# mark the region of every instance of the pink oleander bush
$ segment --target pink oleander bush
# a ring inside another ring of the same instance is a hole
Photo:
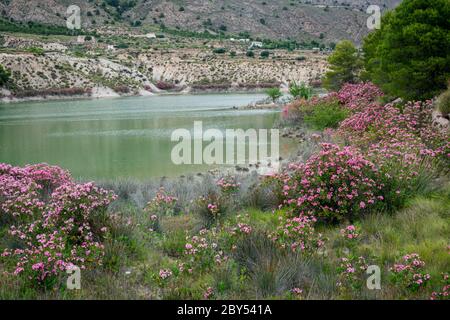
[[[101,265],[103,255],[106,218],[105,212],[108,205],[115,199],[115,195],[90,183],[78,184],[73,182],[69,174],[60,168],[43,164],[22,167],[15,167],[5,164],[0,164],[0,212],[2,224],[0,227],[8,229],[7,233],[11,246],[3,251],[1,256],[6,265],[11,267],[10,275],[24,275],[27,279],[44,286],[54,286],[58,276],[74,265],[83,270]]]
[[[422,102],[408,103],[401,108],[388,104],[384,106],[372,105],[343,121],[336,133],[337,137],[358,148],[365,154],[367,159],[376,164],[381,174],[382,182],[386,187],[383,191],[387,210],[391,211],[402,206],[409,197],[425,189],[439,168],[447,170],[450,162],[450,141],[448,133],[440,130],[432,125],[432,115],[433,107],[430,101]]]
[[[187,270],[189,274],[195,272],[200,273],[210,269],[217,265],[221,265],[229,259],[218,242],[217,231],[214,229],[209,230],[203,229],[198,233],[200,234],[185,238],[186,240],[182,266],[179,272],[184,272]]]
[[[379,172],[375,165],[364,157],[357,149],[350,147],[342,147],[332,144],[324,143],[320,152],[312,157],[305,163],[291,164],[288,170],[280,174],[277,178],[284,197],[283,205],[292,208],[295,215],[305,212],[327,220],[340,220],[344,218],[353,219],[375,207],[384,199],[381,191],[384,187],[379,181]]]
[[[342,290],[346,290],[348,289],[355,290],[359,290],[362,286],[365,281],[363,281],[368,265],[365,258],[361,256],[357,257],[353,256],[339,258],[340,260],[339,265],[337,269],[338,275],[338,281],[336,285]]]
[[[217,181],[217,187],[218,185],[222,193],[223,194],[228,195],[230,196],[237,193],[238,192],[240,187],[240,183],[236,181],[235,177],[229,176],[224,176]]]
[[[415,292],[426,286],[431,277],[428,273],[424,273],[423,269],[425,266],[425,262],[421,260],[419,255],[415,253],[411,253],[413,254],[408,254],[402,257],[402,260],[394,265],[390,270],[392,274],[392,279],[396,284],[400,284],[405,288]]]
[[[178,213],[179,209],[177,205],[179,200],[175,197],[168,194],[167,193],[164,188],[161,187],[152,200],[148,203],[143,211],[152,216],[153,215],[162,216],[166,215],[168,216],[172,216]]]
[[[303,110],[306,115],[325,99],[337,99],[344,109],[348,109],[351,114],[348,118],[342,121],[333,135],[335,141],[348,145],[343,147],[331,144],[325,144],[320,152],[312,157],[304,164],[294,164],[277,177],[281,199],[284,205],[294,207],[296,215],[303,211],[312,213],[318,217],[336,219],[353,218],[374,209],[391,212],[402,207],[410,197],[425,190],[441,167],[446,172],[450,163],[450,138],[448,133],[433,126],[432,117],[433,108],[432,101],[418,102],[409,102],[402,106],[396,106],[391,104],[381,105],[376,100],[383,94],[377,87],[370,83],[344,85],[339,92],[330,94],[327,98],[316,98],[309,101],[296,101],[287,107],[284,114]]]
[[[352,84],[350,83],[344,84],[342,88],[337,93],[337,97],[341,104],[345,105],[349,109],[353,111],[358,111],[364,109],[369,105],[376,102],[378,98],[382,97],[383,93],[377,86],[369,82],[364,83]]]
[[[348,225],[348,226],[340,230],[340,233],[343,238],[348,241],[354,241],[360,238],[360,229],[353,225]]]
[[[345,120],[341,124],[337,132],[337,135],[344,138],[350,143],[364,149],[368,149],[374,144],[386,145],[395,143],[395,147],[401,152],[406,146],[408,154],[414,154],[436,156],[442,156],[444,160],[450,157],[450,138],[448,132],[443,131],[434,126],[432,122],[432,116],[433,108],[432,101],[424,102],[409,102],[401,108],[390,104],[382,105],[369,105],[364,109]]]
[[[400,140],[406,135],[415,135],[428,148],[437,154],[448,156],[449,150],[449,134],[433,126],[432,118],[433,106],[432,101],[426,101],[424,102],[409,102],[402,107],[398,107],[391,104],[387,104],[383,106],[374,104],[363,109],[342,122],[338,130],[338,135],[343,137],[352,144],[364,147],[384,139],[394,137]]]
[[[309,118],[311,122],[322,120],[322,123],[325,115],[325,110],[334,115],[332,118],[327,118],[325,124],[334,124],[340,121],[349,114],[361,111],[365,109],[370,105],[377,105],[378,98],[383,96],[382,91],[371,82],[357,84],[346,84],[337,92],[332,92],[323,97],[314,97],[309,100],[301,99],[296,100],[287,105],[283,110],[283,119],[293,121],[301,121]],[[320,113],[318,110],[324,110]],[[330,119],[335,120],[330,122]],[[319,113],[316,115],[313,113]]]
[[[443,282],[444,284],[442,288],[439,292],[435,292],[437,291],[432,292],[430,299],[433,300],[449,300],[450,298],[450,278],[448,273],[444,273],[442,276]]]
[[[210,227],[222,221],[229,209],[233,204],[233,200],[229,193],[217,193],[212,191],[203,196],[199,197],[194,203],[194,212],[199,216],[203,223],[205,227]]]
[[[279,225],[275,231],[268,236],[272,241],[282,248],[291,250],[293,252],[301,252],[307,254],[315,253],[316,251],[324,246],[325,242],[322,234],[315,231],[314,226],[317,220],[313,217],[306,215],[301,215],[291,219],[287,219],[283,217],[279,217]]]

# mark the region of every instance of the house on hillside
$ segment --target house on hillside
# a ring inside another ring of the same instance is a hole
[[[150,32],[145,34],[131,35],[131,36],[136,38],[140,38],[155,39],[157,38],[156,33],[152,32]]]
[[[249,49],[256,48],[261,48],[263,47],[263,43],[258,41],[253,41],[249,47]]]

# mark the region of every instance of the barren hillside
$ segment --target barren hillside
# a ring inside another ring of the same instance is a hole
[[[82,25],[86,28],[98,28],[99,26],[124,24],[138,26],[153,25],[164,26],[181,30],[219,32],[227,34],[249,34],[250,36],[277,39],[290,39],[303,40],[320,39],[324,41],[335,42],[344,38],[351,39],[357,42],[368,32],[366,25],[367,14],[366,9],[371,4],[379,5],[385,10],[394,7],[400,0],[282,0],[274,1],[252,0],[217,0],[213,1],[197,0],[136,0],[132,1],[118,0],[41,0],[37,1],[21,0],[1,0],[0,5],[0,11],[3,17],[25,22],[31,21],[57,25],[64,25],[66,17],[66,8],[73,3],[81,7]]]

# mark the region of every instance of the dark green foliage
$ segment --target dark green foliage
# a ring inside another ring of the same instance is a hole
[[[351,41],[345,40],[337,44],[335,52],[327,59],[330,65],[330,71],[327,72],[323,80],[324,85],[327,89],[334,90],[339,90],[344,83],[356,83],[359,79],[359,75],[362,65],[362,61],[358,52],[354,45]]]
[[[386,14],[382,19],[380,29],[370,34],[364,41],[365,65],[367,72],[367,77],[382,88],[388,95],[400,97],[411,100],[419,100],[431,98],[446,88],[446,82],[450,75],[450,2],[446,0],[404,0],[395,10]]]
[[[348,115],[348,111],[340,106],[337,100],[334,101],[321,103],[315,106],[310,114],[305,115],[304,120],[307,124],[318,130],[323,130],[326,128],[337,128],[340,122],[345,119]]]
[[[252,51],[247,51],[246,56],[249,57],[254,57],[254,52]]]
[[[273,102],[274,102],[279,98],[282,96],[281,90],[277,87],[273,88],[270,88],[266,90],[266,93]]]
[[[224,48],[217,48],[213,50],[213,53],[220,54],[222,54],[226,52],[226,49]]]
[[[5,32],[17,32],[33,34],[50,35],[74,35],[87,34],[85,31],[76,29],[72,30],[69,29],[65,26],[47,25],[31,21],[25,22],[27,23],[10,21],[0,18],[0,31]]]
[[[260,54],[261,57],[264,58],[268,58],[270,54],[270,52],[268,51],[262,51]]]
[[[8,82],[10,78],[11,74],[9,70],[5,69],[1,64],[0,67],[0,86],[2,86]]]
[[[115,8],[118,14],[120,15],[124,12],[127,11],[132,8],[136,5],[136,0],[105,0],[104,2],[109,5]]]

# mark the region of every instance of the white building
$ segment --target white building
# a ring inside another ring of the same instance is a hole
[[[249,49],[255,48],[256,47],[261,48],[263,47],[263,43],[258,41],[253,41],[250,46]]]

